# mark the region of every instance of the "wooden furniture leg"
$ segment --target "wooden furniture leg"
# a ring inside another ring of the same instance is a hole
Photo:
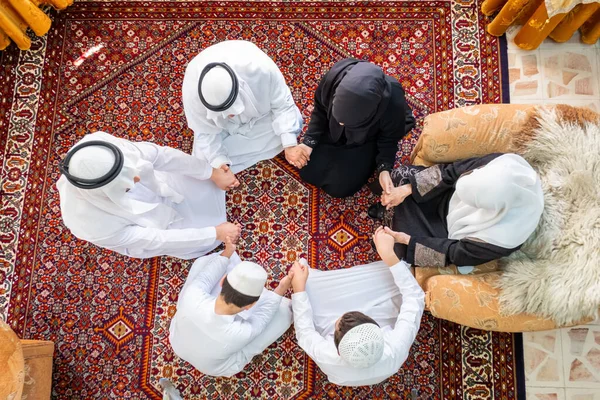
[[[6,0],[0,0],[0,27],[9,38],[16,43],[20,50],[24,50],[29,49],[31,45],[31,41],[25,32],[27,29],[27,24]]]
[[[578,29],[600,8],[600,3],[592,3],[588,4],[580,4],[574,7],[548,36],[557,42],[565,42],[569,40],[575,32]]]
[[[29,0],[7,0],[29,26],[37,36],[42,36],[46,34],[50,28],[51,22],[50,18],[39,8]]]
[[[535,12],[517,34],[514,39],[515,44],[519,47],[526,50],[532,50],[537,48],[542,42],[566,16],[565,13],[557,15],[551,18],[548,18],[547,10],[544,2],[543,1]]]
[[[581,33],[581,39],[583,43],[590,44],[594,44],[600,37],[600,9],[594,13],[592,18],[587,21],[582,25],[580,29]]]

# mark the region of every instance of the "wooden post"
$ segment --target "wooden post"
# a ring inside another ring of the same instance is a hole
[[[28,0],[8,0],[13,7],[27,23],[37,36],[42,36],[46,34],[50,28],[51,22],[50,18],[35,5]]]
[[[580,29],[581,33],[581,39],[583,43],[590,44],[594,44],[600,37],[600,10],[597,10],[591,18],[582,25]]]
[[[517,34],[514,39],[515,44],[519,47],[526,50],[535,50],[554,28],[563,20],[566,15],[566,13],[556,15],[549,19],[544,1],[541,4],[535,12]]]
[[[580,4],[573,8],[551,33],[548,36],[557,42],[565,42],[569,40],[577,29],[579,29],[583,23],[587,21],[600,7],[600,3],[592,3],[588,4]]]

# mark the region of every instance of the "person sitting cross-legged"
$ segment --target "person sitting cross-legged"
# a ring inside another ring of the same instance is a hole
[[[298,344],[315,362],[332,383],[343,386],[360,386],[380,383],[396,373],[405,361],[418,332],[424,308],[424,293],[412,275],[409,266],[397,258],[393,250],[394,238],[379,228],[373,237],[382,261],[346,269],[327,271],[320,271],[296,262],[290,270],[293,289],[292,302],[295,329]]]

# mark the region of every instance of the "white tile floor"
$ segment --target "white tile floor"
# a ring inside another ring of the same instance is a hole
[[[519,29],[511,29],[508,33],[508,47],[511,103],[532,104],[563,103],[576,106],[588,107],[600,113],[600,45],[591,46],[580,43],[578,33],[568,42],[559,44],[548,39],[535,51],[524,51],[517,48],[511,40]],[[600,400],[600,319],[589,325],[549,331],[527,333],[523,334],[527,400]]]

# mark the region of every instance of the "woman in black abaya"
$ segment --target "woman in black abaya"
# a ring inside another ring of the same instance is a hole
[[[315,93],[314,108],[308,128],[302,143],[288,159],[291,164],[301,169],[300,176],[307,182],[319,187],[332,196],[340,198],[350,196],[359,191],[376,169],[381,187],[391,189],[393,185],[390,175],[398,148],[398,142],[414,126],[415,122],[412,111],[406,102],[403,88],[395,78],[385,75],[381,68],[369,62],[350,58],[338,61],[322,79]]]

